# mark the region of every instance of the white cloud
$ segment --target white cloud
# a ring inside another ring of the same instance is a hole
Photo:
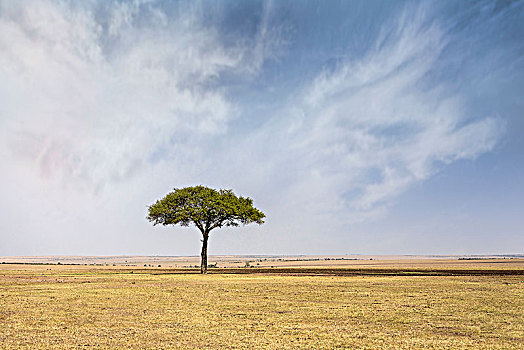
[[[408,12],[394,24],[387,24],[375,46],[362,58],[343,62],[334,70],[326,70],[297,90],[299,95],[257,129],[234,132],[236,118],[249,118],[249,106],[231,98],[229,88],[220,80],[223,75],[235,75],[241,84],[257,78],[268,59],[277,58],[288,43],[271,21],[272,3],[266,4],[257,33],[226,46],[217,29],[190,6],[182,4],[177,15],[168,14],[153,2],[109,2],[76,4],[40,1],[2,3],[0,14],[0,156],[5,167],[0,180],[10,185],[0,202],[0,209],[14,220],[0,223],[2,232],[34,238],[36,243],[46,235],[55,243],[71,235],[84,244],[70,253],[109,253],[121,245],[139,251],[148,238],[141,238],[145,229],[145,206],[174,186],[202,183],[213,186],[232,187],[245,195],[251,195],[268,215],[268,223],[263,229],[275,238],[286,233],[291,248],[295,235],[303,232],[318,236],[323,230],[344,231],[345,224],[382,216],[393,199],[414,184],[426,180],[445,164],[461,159],[471,159],[493,148],[502,130],[498,118],[473,119],[466,114],[461,96],[448,93],[446,84],[428,78],[447,43],[446,32],[436,23],[426,21],[422,12]],[[115,236],[107,251],[94,248],[95,240]],[[67,240],[62,250],[46,245],[46,253],[70,251],[75,244]],[[275,241],[262,239],[270,252]],[[128,236],[135,242],[125,246]]]
[[[246,47],[224,47],[215,29],[203,27],[201,18],[189,12],[182,17],[167,21],[163,12],[151,6],[143,7],[140,14],[141,2],[109,4],[107,24],[95,17],[93,8],[69,5],[59,2],[25,2],[4,4],[0,24],[0,72],[6,103],[2,112],[4,138],[7,148],[32,164],[36,163],[43,175],[57,178],[59,182],[82,180],[89,187],[99,187],[110,181],[126,177],[128,173],[141,166],[154,154],[158,157],[174,157],[180,148],[191,147],[203,137],[224,133],[228,124],[237,114],[236,107],[229,101],[222,88],[209,88],[224,71],[245,70],[243,58],[250,50]]]
[[[385,24],[383,35],[369,52],[358,60],[342,62],[336,69],[322,71],[312,83],[303,89],[303,94],[263,127],[243,149],[255,148],[263,143],[268,149],[258,157],[254,178],[268,179],[268,188],[277,185],[278,200],[273,215],[278,218],[275,229],[293,216],[295,221],[294,230],[322,232],[327,222],[341,230],[349,223],[372,219],[385,214],[387,208],[395,198],[415,184],[426,180],[446,164],[461,159],[472,159],[494,148],[502,132],[503,126],[498,118],[488,117],[480,119],[467,115],[460,94],[454,95],[444,81],[431,81],[431,74],[448,41],[447,34],[437,23],[428,20],[422,7],[414,13],[409,10],[394,23]]]

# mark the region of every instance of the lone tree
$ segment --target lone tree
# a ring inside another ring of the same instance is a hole
[[[154,224],[189,226],[193,224],[201,231],[203,237],[202,241],[201,262],[201,273],[207,273],[207,246],[210,230],[227,226],[233,226],[246,225],[252,223],[262,224],[265,214],[253,206],[253,199],[246,197],[238,197],[230,190],[221,189],[217,190],[202,186],[195,186],[180,189],[176,188],[154,204],[149,206],[147,219]]]

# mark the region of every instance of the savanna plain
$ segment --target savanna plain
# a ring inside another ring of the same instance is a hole
[[[259,259],[258,264],[274,266],[211,268],[208,275],[199,275],[196,268],[166,267],[146,263],[132,266],[124,264],[0,264],[0,349],[71,349],[84,348],[107,349],[297,349],[524,349],[524,259],[457,260],[453,259],[355,261],[312,259]]]

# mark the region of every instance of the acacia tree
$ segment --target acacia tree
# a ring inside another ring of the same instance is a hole
[[[176,188],[154,204],[149,206],[147,219],[155,225],[159,224],[166,225],[176,225],[187,226],[194,225],[202,232],[201,273],[207,273],[207,246],[210,230],[227,226],[233,226],[246,225],[252,223],[262,224],[265,214],[253,206],[253,199],[246,197],[236,196],[231,190],[223,189],[217,190],[202,186],[195,186],[180,189]]]

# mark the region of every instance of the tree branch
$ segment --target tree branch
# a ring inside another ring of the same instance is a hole
[[[202,233],[203,235],[205,232],[205,231],[203,227],[200,222],[196,221],[198,220],[193,220],[193,221],[195,225]]]

